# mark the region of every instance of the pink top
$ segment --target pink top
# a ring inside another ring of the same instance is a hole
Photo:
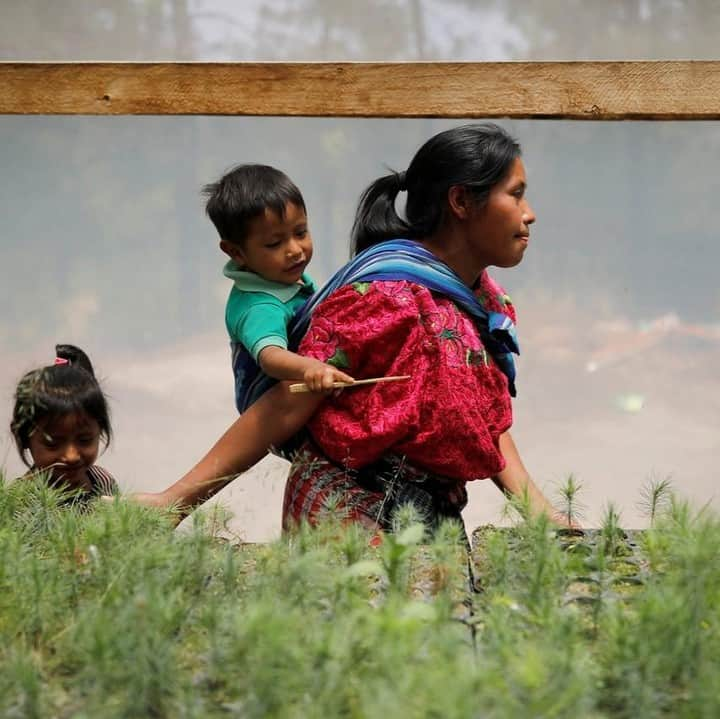
[[[440,475],[466,481],[495,475],[505,464],[498,447],[498,438],[512,425],[512,408],[506,378],[483,347],[473,320],[449,300],[409,281],[372,281],[339,288],[316,309],[298,352],[335,365],[357,378],[411,374],[411,380],[348,389],[324,401],[308,425],[312,437],[329,458],[342,465],[357,469],[377,460],[386,453],[403,454],[416,466]],[[515,321],[515,312],[505,292],[484,271],[475,294],[487,309],[506,313]]]

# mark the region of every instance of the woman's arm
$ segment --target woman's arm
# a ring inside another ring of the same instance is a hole
[[[324,398],[321,394],[290,394],[287,383],[279,383],[269,390],[238,418],[199,462],[178,481],[160,493],[142,493],[133,495],[134,500],[144,505],[161,507],[178,506],[184,515],[211,497],[241,473],[247,470],[264,457],[270,447],[281,445],[305,425]]]
[[[492,478],[497,487],[507,496],[511,496],[520,499],[527,497],[528,507],[532,517],[545,513],[555,523],[565,527],[580,529],[574,522],[569,522],[567,516],[555,509],[540,490],[530,476],[521,459],[519,453],[510,433],[508,431],[500,436],[499,441],[500,450],[506,462],[505,468]]]

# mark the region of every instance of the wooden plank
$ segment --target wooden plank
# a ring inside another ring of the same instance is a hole
[[[248,115],[287,116],[495,118],[720,120],[720,61],[663,61],[653,62],[410,63],[0,63],[0,114],[176,115]]]

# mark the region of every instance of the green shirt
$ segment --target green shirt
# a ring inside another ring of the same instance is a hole
[[[297,311],[315,291],[314,283],[306,273],[302,275],[302,282],[289,285],[266,280],[257,274],[239,269],[232,259],[224,267],[223,274],[233,280],[233,286],[228,297],[225,316],[226,326],[232,343],[242,344],[256,362],[260,351],[268,346],[278,346],[284,349],[288,347],[287,325]]]

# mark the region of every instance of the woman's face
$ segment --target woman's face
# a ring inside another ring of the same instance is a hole
[[[525,196],[526,186],[526,177],[524,165],[520,159],[516,157],[505,178],[493,187],[485,204],[479,207],[472,208],[468,216],[469,245],[475,262],[479,261],[483,266],[512,267],[518,264],[522,259],[529,242],[530,226],[536,219],[534,213]]]

